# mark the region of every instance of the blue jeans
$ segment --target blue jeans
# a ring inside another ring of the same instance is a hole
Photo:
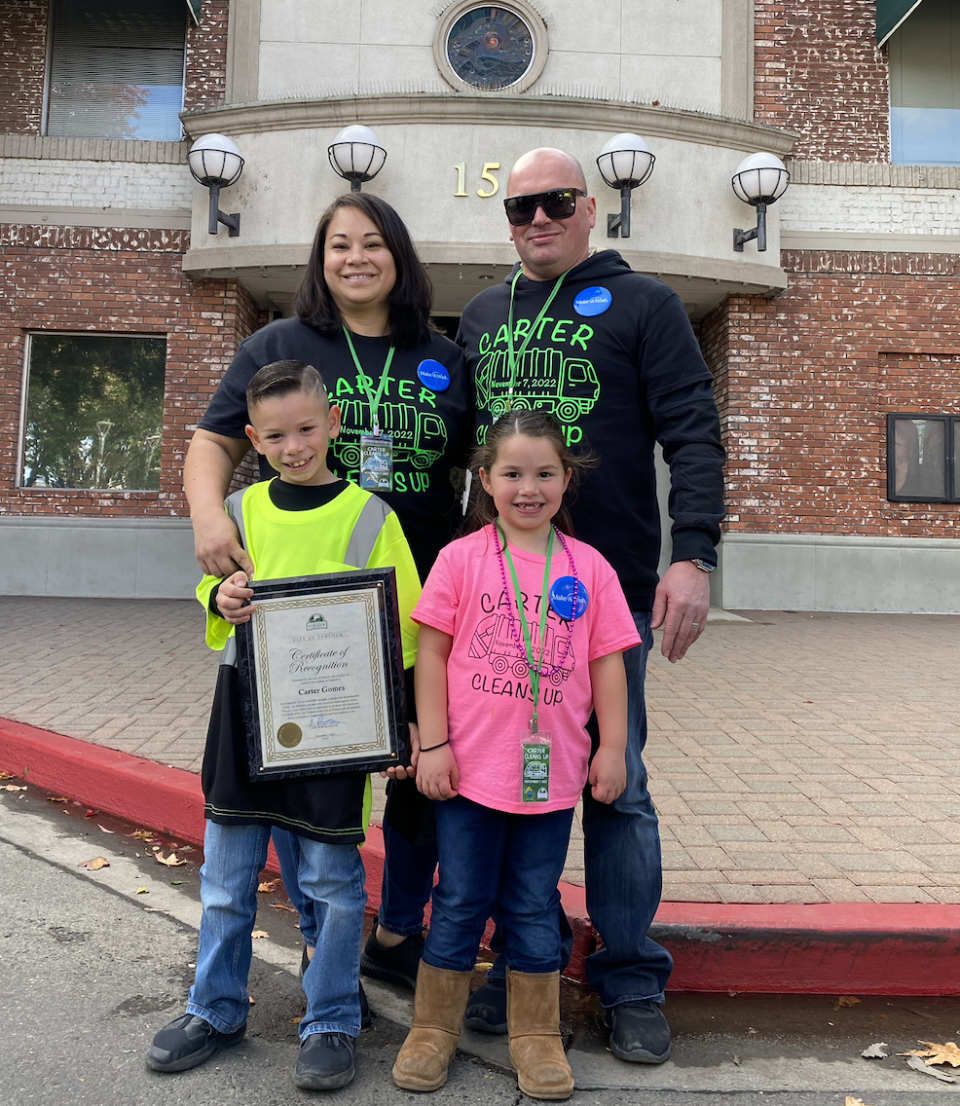
[[[270,827],[258,825],[220,825],[207,820],[201,881],[202,914],[196,976],[188,998],[187,1012],[202,1017],[220,1032],[229,1033],[245,1024],[248,1011],[247,983],[252,956],[252,933],[256,918],[258,877],[266,861]],[[339,1032],[358,1037],[360,1029],[359,982],[360,947],[365,904],[364,871],[356,845],[332,845],[298,837],[301,856],[296,883],[310,901],[318,923],[317,950],[304,975],[303,985],[308,1007],[298,1029],[301,1039],[318,1032]]]
[[[565,860],[573,814],[571,809],[535,814],[512,814],[486,808],[461,796],[435,804],[441,879],[434,890],[432,919],[422,958],[434,967],[456,971],[472,970],[487,919],[496,911],[504,932],[507,964],[516,971],[547,974],[560,967],[560,938],[557,916],[560,895],[557,887]]]
[[[661,1003],[674,960],[669,952],[646,935],[660,902],[662,886],[661,852],[657,816],[647,788],[647,773],[642,759],[647,733],[644,690],[646,661],[652,644],[651,614],[633,612],[633,617],[643,643],[623,653],[628,687],[627,788],[612,805],[598,803],[592,798],[588,784],[583,793],[584,857],[587,911],[605,946],[586,959],[587,982],[598,992],[603,1007],[612,1007],[623,1002],[646,999]],[[567,919],[561,915],[561,929],[565,937],[565,965],[573,946]],[[499,956],[488,975],[502,978],[504,973]],[[595,748],[598,738],[595,715],[588,725]],[[499,953],[502,939],[499,930],[490,946]]]

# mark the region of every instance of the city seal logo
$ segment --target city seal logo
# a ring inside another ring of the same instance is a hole
[[[302,740],[302,730],[296,723],[290,722],[286,722],[281,725],[277,732],[277,739],[284,748],[295,748]]]
[[[445,391],[450,386],[450,374],[442,363],[434,359],[425,359],[418,364],[417,371],[418,377],[422,384],[435,392]]]
[[[329,625],[321,613],[316,613],[309,616],[306,623],[306,630],[311,631],[309,630],[327,629]]]
[[[589,317],[602,314],[608,309],[612,302],[612,296],[608,289],[601,286],[593,286],[582,291],[575,297],[573,303],[574,309],[579,315]]]

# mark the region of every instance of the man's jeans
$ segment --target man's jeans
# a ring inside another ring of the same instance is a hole
[[[188,998],[187,1012],[204,1018],[219,1032],[230,1033],[246,1023],[248,1009],[247,984],[252,955],[252,933],[256,919],[258,876],[266,861],[270,827],[257,825],[221,825],[207,821],[201,882],[202,915],[196,977]],[[365,904],[364,871],[356,845],[333,845],[296,837],[301,855],[295,882],[310,904],[318,925],[315,954],[304,975],[303,985],[308,1007],[298,1029],[301,1039],[315,1032],[339,1032],[358,1037],[360,1029],[359,982],[360,947]]]
[[[657,816],[647,788],[647,773],[642,759],[647,733],[644,691],[646,661],[653,642],[650,613],[632,613],[642,643],[624,653],[628,690],[627,789],[610,805],[595,802],[588,784],[583,793],[584,858],[587,911],[605,946],[586,959],[587,981],[597,992],[604,1008],[633,1000],[664,1001],[664,991],[674,963],[669,952],[646,935],[660,901],[662,886],[661,852]],[[565,939],[564,967],[572,947],[569,926],[561,910],[561,926]],[[503,966],[499,957],[488,975],[503,976]],[[595,716],[587,726],[596,747],[597,733]],[[495,951],[503,946],[497,937]]]
[[[532,973],[550,973],[560,967],[560,942],[557,921],[559,894],[557,886],[564,864],[573,814],[571,809],[543,813],[515,814],[489,809],[461,796],[435,804],[440,863],[440,881],[434,891],[431,925],[422,958],[434,967],[455,971],[471,971],[476,961],[477,950],[488,918],[496,910],[504,933],[507,961],[513,970]]]

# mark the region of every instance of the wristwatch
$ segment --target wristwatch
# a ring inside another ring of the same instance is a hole
[[[716,569],[717,565],[708,563],[699,558],[694,558],[690,561],[696,568],[704,572],[709,573],[713,572]]]

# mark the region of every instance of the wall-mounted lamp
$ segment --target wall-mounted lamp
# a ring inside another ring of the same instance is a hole
[[[238,180],[243,170],[244,160],[234,142],[226,136],[215,134],[201,136],[192,146],[187,157],[190,172],[196,181],[209,189],[209,233],[215,236],[218,232],[218,223],[222,223],[229,228],[229,237],[239,236],[240,213],[227,214],[219,210],[219,193],[221,188],[230,186]]]
[[[739,199],[757,208],[757,226],[747,232],[734,228],[734,251],[743,252],[744,243],[756,239],[758,251],[766,251],[766,209],[783,195],[790,183],[790,175],[782,161],[770,153],[759,152],[749,156],[741,162],[731,181],[733,190]]]
[[[387,155],[377,135],[369,128],[355,123],[342,129],[328,148],[328,158],[333,169],[343,178],[351,182],[351,191],[360,191],[362,183],[371,180],[378,174],[386,160]]]
[[[619,189],[621,194],[621,213],[608,215],[607,225],[609,237],[629,237],[630,231],[631,191],[645,182],[653,171],[655,157],[646,141],[640,136],[630,133],[620,133],[606,142],[596,163],[606,184],[612,188]]]

